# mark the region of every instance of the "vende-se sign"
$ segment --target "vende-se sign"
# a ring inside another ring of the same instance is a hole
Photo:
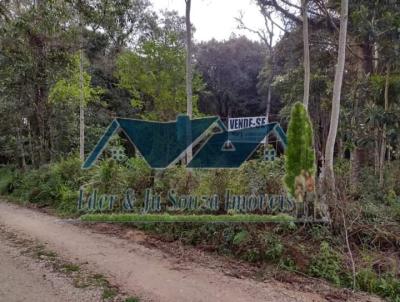
[[[267,120],[265,116],[261,116],[257,117],[250,117],[230,118],[228,120],[228,131],[233,131],[248,128],[250,128],[262,126],[267,124]]]

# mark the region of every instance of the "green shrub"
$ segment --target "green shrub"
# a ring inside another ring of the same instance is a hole
[[[82,161],[76,156],[72,156],[55,163],[50,166],[50,173],[53,178],[56,178],[62,182],[62,184],[72,188],[78,189],[84,182],[88,180],[88,176],[89,176],[88,172],[81,169]]]
[[[385,197],[385,200],[386,204],[390,206],[394,205],[399,202],[399,199],[396,193],[393,189],[389,189]]]
[[[16,189],[13,193],[13,195],[25,201],[42,204],[48,204],[53,205],[57,197],[57,193],[56,190],[58,185],[61,184],[61,180],[57,177],[52,177],[50,171],[49,166],[44,166],[37,170],[30,170],[22,174],[22,176],[16,184]]]
[[[266,161],[262,159],[254,160],[249,160],[242,164],[240,168],[229,176],[230,178],[228,185],[234,194],[281,194],[285,191],[283,186],[284,168],[284,162],[282,158],[277,158],[273,161]]]
[[[289,257],[285,257],[285,258],[280,259],[279,263],[279,267],[285,270],[290,271],[298,271],[298,269],[295,261]]]
[[[36,169],[28,170],[18,175],[18,179],[14,183],[14,191],[12,195],[22,200],[40,204],[48,204],[56,207],[57,208],[60,202],[65,203],[68,199],[68,203],[71,203],[72,195],[77,196],[70,191],[78,192],[79,186],[85,182],[84,174],[81,169],[81,161],[76,157],[70,157],[54,164],[42,166],[40,169]],[[74,207],[76,204],[76,198],[73,203]],[[72,204],[67,207],[71,208]]]
[[[318,224],[312,226],[308,230],[309,234],[310,234],[312,239],[316,241],[320,241],[328,238],[332,236],[331,235],[330,231],[327,226]]]
[[[257,262],[263,259],[260,251],[258,248],[254,247],[248,247],[250,248],[246,248],[242,254],[241,258],[249,262]]]
[[[108,159],[100,162],[95,168],[93,172],[93,176],[91,180],[92,187],[98,189],[100,193],[116,194],[120,194],[124,192],[128,187],[127,168],[119,164],[112,159]]]
[[[58,200],[56,208],[57,208],[58,213],[64,216],[65,215],[69,215],[74,214],[78,212],[77,208],[78,192],[75,190],[65,185],[63,185],[59,187],[58,192]]]
[[[378,281],[376,293],[381,296],[388,298],[390,301],[399,302],[400,300],[400,279],[397,277],[391,274],[388,274],[381,276]]]
[[[239,232],[234,236],[233,241],[232,243],[237,246],[240,246],[245,244],[249,241],[250,237],[249,232],[245,230],[243,230]]]
[[[342,269],[339,255],[335,251],[334,252],[327,241],[323,241],[320,246],[320,250],[316,257],[312,261],[311,265],[309,269],[309,273],[313,276],[320,277],[332,282],[337,285],[340,285],[340,273]]]
[[[206,194],[204,195],[217,194],[221,200],[223,200],[226,190],[230,188],[230,183],[232,180],[232,171],[228,169],[215,169],[213,170],[201,171],[199,175],[200,177],[199,186],[197,187],[196,194]]]
[[[378,288],[378,277],[376,273],[371,269],[364,269],[360,271],[359,271],[356,276],[356,283],[357,287],[363,291],[365,291],[371,293],[376,293]]]
[[[139,298],[135,297],[130,297],[128,298],[127,298],[123,301],[126,302],[140,302]]]
[[[233,226],[228,226],[222,229],[221,238],[220,248],[223,252],[228,253],[230,253],[233,242],[236,235],[236,228]]]
[[[155,190],[161,193],[166,194],[169,189],[173,189],[179,194],[189,194],[193,192],[198,185],[199,181],[198,173],[193,172],[195,171],[190,171],[184,166],[180,165],[176,165],[168,168],[161,172],[156,172],[155,181]]]
[[[380,276],[374,271],[370,268],[364,268],[357,273],[356,278],[356,284],[359,289],[370,293],[374,293],[386,298],[390,301],[399,302],[400,300],[400,279],[392,274],[385,274]]]
[[[15,173],[11,168],[5,167],[4,168],[0,168],[0,193],[1,195],[8,194],[12,191],[14,176]]]
[[[264,259],[268,261],[276,261],[280,259],[283,254],[284,250],[284,246],[280,240],[276,235],[272,234],[268,234],[266,235],[262,235],[261,241],[262,245],[261,248],[263,256]]]
[[[293,221],[285,221],[283,222],[276,225],[276,226],[273,230],[274,233],[279,234],[289,234],[293,232],[293,231],[297,229],[297,226],[295,222]]]
[[[129,158],[126,163],[127,169],[126,171],[127,183],[129,187],[135,190],[135,192],[140,193],[144,191],[147,188],[151,187],[152,183],[152,176],[151,169],[148,165],[146,161],[141,157]]]

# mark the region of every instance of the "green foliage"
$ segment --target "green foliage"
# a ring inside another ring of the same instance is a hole
[[[295,178],[300,175],[302,171],[307,172],[312,176],[314,176],[315,170],[315,155],[313,147],[313,134],[311,122],[308,114],[302,103],[297,102],[293,107],[287,133],[288,139],[288,146],[285,157],[285,164],[286,174],[284,180],[290,195],[295,196]]]
[[[328,238],[332,235],[331,234],[327,226],[323,225],[316,224],[316,225],[310,227],[309,232],[313,240],[318,241],[320,241]]]
[[[132,97],[131,104],[140,113],[143,118],[161,120],[174,120],[178,113],[186,112],[185,63],[185,48],[181,36],[180,28],[164,26],[153,38],[143,41],[137,48],[135,52],[127,51],[121,54],[117,60],[117,68],[116,75],[119,80],[120,87],[128,90]],[[197,109],[197,93],[202,87],[202,82],[199,76],[195,72],[193,80],[193,105],[194,113],[198,112]]]
[[[199,177],[200,173],[197,173],[197,171],[189,171],[186,167],[181,165],[176,165],[178,166],[173,166],[166,169],[164,171],[156,172],[155,181],[155,189],[159,192],[165,193],[171,188],[175,190],[179,194],[189,194],[193,192],[198,185]]]
[[[117,290],[114,288],[109,287],[105,287],[104,289],[103,287],[102,299],[104,300],[108,300],[114,298],[117,294]]]
[[[232,188],[233,193],[242,194],[252,194],[250,193],[259,194],[284,194],[283,181],[284,173],[284,162],[282,158],[277,157],[274,161],[267,161],[262,159],[250,160],[243,163],[240,168],[229,175],[229,187]]]
[[[56,103],[61,102],[70,103],[76,106],[80,105],[81,93],[82,93],[83,101],[85,106],[90,102],[97,101],[103,92],[101,88],[91,86],[91,76],[87,72],[83,71],[82,86],[82,92],[81,91],[81,85],[79,65],[79,55],[73,55],[71,61],[71,63],[68,67],[65,72],[65,76],[57,81],[52,87],[50,91],[49,98],[50,102]]]
[[[73,156],[54,164],[42,167],[41,169],[27,171],[22,174],[15,175],[8,186],[14,189],[10,192],[12,196],[16,197],[24,201],[28,201],[34,203],[51,205],[61,213],[71,214],[76,212],[76,207],[77,193],[79,188],[88,178],[81,169],[81,162],[77,157]]]
[[[128,298],[127,298],[123,301],[126,302],[140,302],[139,298],[135,297],[130,297]]]
[[[371,269],[363,269],[358,272],[357,273],[356,277],[357,287],[362,290],[371,293],[373,293],[377,292],[378,288],[378,277],[376,273]]]
[[[276,261],[280,259],[283,254],[284,250],[284,247],[278,237],[273,234],[267,234],[262,236],[261,240],[263,253],[264,253],[264,258],[268,261]]]
[[[339,286],[341,282],[340,277],[340,272],[342,271],[341,262],[339,255],[331,248],[328,242],[323,241],[320,246],[319,254],[313,259],[310,267],[309,271],[311,275],[317,277],[321,277],[330,281]]]
[[[92,181],[90,184],[92,187],[98,189],[100,193],[109,193],[120,194],[125,191],[128,187],[128,183],[126,171],[126,167],[118,164],[115,160],[111,159],[107,159],[100,162],[93,170],[93,174]]]
[[[4,168],[0,168],[0,195],[3,194],[9,194],[12,189],[12,182],[14,178],[14,173],[11,168],[6,167],[2,167]]]
[[[283,269],[283,270],[292,271],[298,271],[298,268],[295,261],[289,257],[285,258],[282,258],[279,263],[279,267]]]
[[[292,221],[293,217],[284,214],[274,215],[260,215],[248,214],[226,215],[186,215],[156,214],[136,214],[130,213],[128,214],[85,214],[79,218],[83,221],[114,222],[194,222],[216,222],[223,223],[221,222],[240,223],[244,222],[253,223],[280,222]]]
[[[250,237],[248,231],[244,230],[243,230],[239,232],[234,236],[232,243],[235,245],[240,245],[245,244],[249,241]]]
[[[150,168],[145,160],[141,157],[136,157],[132,158],[129,158],[125,164],[126,168],[125,173],[127,179],[127,183],[128,187],[133,189],[139,193],[143,191],[147,188],[151,187],[152,183],[152,173]]]
[[[386,298],[390,301],[396,302],[400,301],[400,279],[392,274],[384,274],[380,276],[374,271],[370,268],[366,268],[359,271],[356,276],[357,287],[362,290],[370,293],[374,293]]]

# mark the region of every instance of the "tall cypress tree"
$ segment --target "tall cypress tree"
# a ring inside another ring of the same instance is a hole
[[[291,117],[288,128],[288,147],[286,151],[285,164],[286,174],[284,180],[289,193],[293,196],[295,196],[296,186],[296,177],[302,174],[306,174],[314,180],[315,168],[315,153],[313,147],[313,133],[312,126],[308,112],[302,103],[296,102],[293,107],[291,113]]]

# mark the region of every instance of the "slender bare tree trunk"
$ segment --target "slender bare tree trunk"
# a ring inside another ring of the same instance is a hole
[[[307,9],[308,5],[308,0],[301,0],[302,13],[303,19],[303,38],[304,58],[303,62],[304,72],[304,88],[303,103],[306,109],[307,111],[308,109],[309,98],[310,82],[310,67],[309,44],[308,21]]]
[[[25,153],[22,139],[19,126],[17,126],[17,140],[18,146],[20,150],[21,164],[23,170],[26,170],[27,165],[26,167]]]
[[[354,147],[350,152],[350,176],[351,182],[350,180],[350,185],[352,192],[355,192],[358,186],[358,181],[360,173],[360,154],[359,156],[360,151],[358,147],[359,146],[354,146]]]
[[[272,93],[271,91],[272,89],[271,84],[268,84],[267,100],[266,109],[266,123],[269,123],[270,110],[271,104],[271,97]]]
[[[380,128],[379,130],[377,125],[374,131],[374,140],[375,138],[374,145],[374,174],[377,175],[379,174],[379,167],[380,145],[381,141],[380,132]]]
[[[382,187],[384,183],[384,168],[386,149],[387,140],[386,129],[386,124],[384,124],[382,132],[381,147],[379,159],[379,183],[380,187]],[[389,105],[389,75],[390,73],[389,68],[387,68],[386,75],[384,93],[384,108],[385,112],[387,112]]]
[[[355,192],[357,188],[360,171],[359,151],[359,147],[355,141],[352,150],[350,150],[350,172],[351,178],[350,186],[352,191]],[[359,104],[359,89],[354,90],[354,95],[353,97],[355,101],[354,100],[353,112],[358,112]],[[351,118],[351,129],[357,129],[356,125],[357,123],[358,118],[356,114],[353,114]],[[362,77],[361,67],[359,67],[358,70],[358,78]],[[353,135],[357,138],[357,131],[353,131]]]
[[[271,83],[269,83],[268,86],[267,98],[266,109],[266,122],[268,125],[269,121],[270,110],[271,102],[271,96],[272,94],[271,89],[272,91]],[[269,142],[269,136],[266,136],[264,142],[264,154],[265,154],[269,147],[268,148]]]
[[[84,154],[85,132],[84,110],[85,105],[84,102],[83,81],[83,33],[82,22],[80,19],[80,31],[81,29],[80,38],[80,61],[79,65],[80,71],[80,96],[79,117],[79,124],[80,134],[79,139],[80,153],[79,151],[81,161],[84,161],[85,153]]]
[[[333,168],[334,150],[338,127],[340,108],[341,87],[342,87],[345,59],[347,29],[348,13],[348,0],[341,0],[341,11],[340,24],[339,41],[338,60],[335,73],[333,92],[331,116],[329,133],[328,136],[325,151],[325,163],[324,176],[326,179],[327,189],[333,193],[335,189],[335,181]]]
[[[35,159],[34,150],[32,142],[32,133],[29,119],[27,122],[28,130],[28,134],[29,148],[30,152],[31,164],[33,166],[35,166]]]
[[[191,24],[190,18],[191,6],[191,0],[185,0],[186,6],[186,19],[185,17],[186,25],[186,83],[187,105],[187,114],[191,120],[193,113],[192,94],[192,62],[191,57],[192,57]],[[187,154],[187,163],[191,162],[192,156],[192,148],[189,148]],[[191,130],[188,126],[188,131],[191,136]],[[191,142],[191,138],[189,138]],[[190,122],[189,125],[190,127]]]
[[[191,0],[185,0],[186,4],[186,48],[187,52],[186,55],[186,83],[187,105],[187,113],[190,118],[192,118],[192,83],[192,64],[191,59],[192,53],[191,30],[190,12],[191,10]]]

